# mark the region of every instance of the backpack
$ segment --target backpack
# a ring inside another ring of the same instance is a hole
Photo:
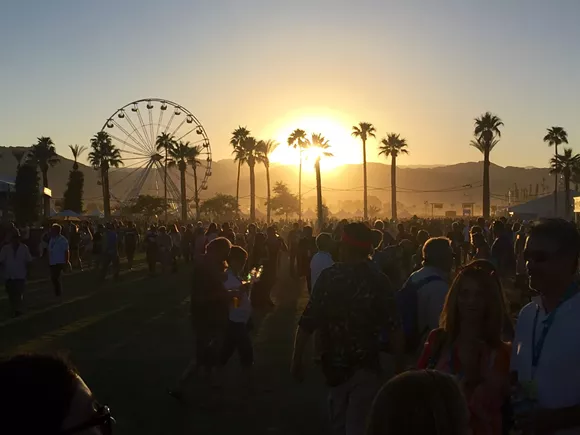
[[[418,290],[431,282],[440,281],[444,279],[437,275],[432,275],[415,282],[410,279],[407,280],[402,288],[396,293],[396,301],[398,310],[401,317],[407,352],[415,352],[419,345],[422,338],[427,331],[418,331]]]

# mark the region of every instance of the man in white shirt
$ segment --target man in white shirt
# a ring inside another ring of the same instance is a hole
[[[510,370],[517,373],[517,379],[525,401],[533,405],[528,412],[519,412],[516,407],[516,418],[525,433],[566,434],[580,434],[580,296],[577,272],[580,252],[580,236],[574,224],[560,219],[548,219],[535,224],[530,231],[524,252],[529,278],[530,287],[541,295],[521,310],[516,327]]]
[[[48,248],[50,271],[54,292],[57,297],[60,297],[62,293],[61,275],[66,266],[70,271],[71,266],[70,261],[69,241],[62,235],[62,227],[57,224],[53,224],[51,228],[51,236],[48,243]]]
[[[4,245],[0,251],[0,262],[4,268],[5,286],[13,312],[15,317],[22,315],[23,294],[25,287],[25,282],[27,277],[28,267],[32,259],[30,252],[27,246],[20,241],[21,236],[18,230],[14,230],[10,243]]]
[[[408,284],[416,286],[417,296],[417,330],[421,336],[430,331],[439,327],[439,320],[449,288],[448,280],[453,264],[453,251],[451,247],[449,239],[441,237],[429,239],[424,245],[422,253],[423,257],[423,267],[410,276]]]
[[[318,251],[312,258],[310,263],[311,277],[312,289],[314,289],[316,282],[322,271],[332,266],[334,262],[330,253],[333,241],[331,235],[327,233],[320,233],[316,239],[316,244]]]

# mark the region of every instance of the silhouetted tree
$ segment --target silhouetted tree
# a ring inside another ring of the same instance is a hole
[[[564,143],[568,145],[568,139],[566,130],[562,127],[554,126],[547,129],[548,133],[544,136],[543,141],[548,143],[548,146],[554,146],[555,151],[554,154],[554,158],[557,159],[558,155],[558,146]],[[559,172],[553,172],[555,176],[554,199],[554,215],[557,216],[558,212],[558,180]]]
[[[569,218],[571,210],[570,197],[570,184],[572,176],[574,172],[580,163],[580,154],[571,154],[574,152],[569,148],[564,148],[564,154],[554,156],[551,160],[551,172],[557,174],[561,174],[564,180],[565,196],[565,210],[564,217]]]
[[[168,149],[168,167],[177,167],[180,173],[180,185],[181,218],[182,222],[186,222],[188,218],[188,206],[186,186],[186,171],[188,163],[194,159],[199,163],[198,158],[201,152],[201,146],[191,147],[189,142],[184,142],[180,141]],[[197,183],[196,168],[194,165],[195,187],[195,194],[197,197]]]
[[[67,183],[67,187],[64,193],[64,201],[63,206],[65,210],[71,210],[82,214],[83,208],[84,174],[78,170],[78,158],[88,149],[84,146],[74,145],[69,145],[74,161],[73,168],[69,173],[69,178]]]
[[[90,141],[91,147],[91,151],[88,156],[88,159],[94,169],[100,172],[103,197],[103,207],[105,219],[110,219],[110,200],[109,177],[109,169],[113,167],[117,168],[123,164],[120,152],[112,143],[111,138],[107,132],[100,131]]]
[[[240,126],[232,132],[232,136],[230,140],[230,144],[233,148],[232,154],[234,155],[234,161],[238,163],[237,175],[236,196],[237,206],[238,211],[239,209],[239,192],[240,182],[241,166],[246,163],[244,152],[242,145],[243,141],[247,139],[250,135],[250,131],[245,127]]]
[[[217,195],[204,201],[201,205],[201,212],[207,215],[210,219],[214,220],[227,221],[233,219],[239,212],[236,206],[236,200],[232,195],[218,194]]]
[[[408,147],[405,139],[400,137],[400,134],[393,133],[389,133],[386,138],[383,138],[379,147],[379,155],[383,155],[388,158],[390,155],[391,159],[391,190],[392,194],[391,196],[392,220],[397,220],[396,180],[397,158],[400,154],[408,154],[407,146]]]
[[[274,195],[265,205],[270,205],[271,210],[277,215],[284,215],[288,221],[289,215],[298,214],[299,208],[299,203],[297,195],[292,194],[286,184],[282,182],[276,182],[276,183],[273,189]]]
[[[138,197],[132,200],[129,208],[129,212],[133,214],[142,215],[148,218],[158,217],[165,212],[166,208],[165,202],[164,198],[160,198],[155,196],[147,195],[139,195]]]
[[[352,136],[360,138],[362,143],[363,153],[363,200],[364,204],[363,208],[364,218],[366,220],[368,219],[367,180],[367,171],[366,148],[366,142],[369,137],[376,137],[375,135],[376,131],[374,126],[370,123],[364,122],[360,122],[358,126],[353,126]]]
[[[28,155],[29,162],[34,163],[41,170],[43,186],[45,188],[49,188],[48,173],[49,168],[54,166],[61,161],[60,160],[55,150],[54,143],[50,137],[40,137],[35,145],[33,145]],[[50,212],[50,198],[44,194],[43,199],[44,216],[49,218]]]
[[[279,144],[279,143],[273,140],[269,140],[265,141],[259,141],[258,156],[258,161],[264,164],[266,170],[267,192],[267,223],[270,223],[271,217],[271,213],[270,200],[271,196],[270,179],[270,163],[269,156],[275,149]]]
[[[317,152],[315,164],[317,199],[317,208],[318,230],[321,231],[325,220],[324,206],[322,198],[322,189],[320,165],[320,161],[322,157],[330,157],[334,155],[327,151],[330,147],[329,141],[320,134],[312,134],[311,139],[308,144],[308,147],[316,150]]]
[[[167,222],[168,200],[168,195],[167,191],[168,187],[167,181],[168,173],[168,162],[169,164],[168,156],[169,150],[175,146],[175,142],[173,136],[168,133],[164,132],[159,135],[156,140],[156,146],[157,152],[164,151],[164,189],[165,211],[164,221]]]
[[[39,191],[40,193],[38,172],[36,166],[30,163],[23,163],[18,166],[15,182],[15,192],[12,198],[15,218],[18,223],[32,223],[38,219]]]
[[[306,138],[306,132],[301,129],[295,129],[290,135],[287,140],[288,145],[294,148],[299,150],[299,190],[298,188],[299,208],[298,217],[300,221],[302,218],[302,172],[303,154],[303,150],[308,147],[308,142]]]

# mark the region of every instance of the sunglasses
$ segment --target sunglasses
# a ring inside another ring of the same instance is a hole
[[[112,435],[113,431],[112,428],[116,421],[112,416],[109,407],[104,405],[96,405],[96,410],[95,415],[85,422],[64,431],[59,434],[62,435],[72,435],[91,428],[97,427],[103,435]]]

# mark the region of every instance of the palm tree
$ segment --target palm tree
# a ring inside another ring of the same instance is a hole
[[[258,161],[264,164],[266,170],[267,192],[267,222],[269,225],[271,218],[271,206],[270,202],[271,198],[270,179],[270,162],[269,157],[279,144],[276,140],[268,140],[266,141],[259,141],[258,157]]]
[[[100,171],[103,194],[103,202],[104,214],[106,219],[110,219],[110,202],[109,179],[109,168],[113,167],[117,168],[123,164],[120,152],[120,150],[113,145],[111,138],[108,133],[100,130],[90,141],[92,151],[88,154],[88,159],[94,169]]]
[[[400,137],[400,134],[393,133],[389,133],[386,138],[383,138],[379,147],[379,155],[383,155],[388,158],[391,155],[391,186],[392,196],[391,200],[392,204],[392,219],[397,220],[396,171],[396,161],[399,154],[408,154],[406,139]]]
[[[324,208],[322,198],[321,173],[320,168],[320,161],[322,157],[330,157],[334,155],[327,151],[330,147],[329,141],[320,134],[312,134],[311,139],[308,143],[308,146],[318,151],[317,152],[315,163],[317,198],[317,210],[318,230],[322,232],[324,217]]]
[[[255,202],[255,166],[259,159],[261,152],[259,142],[255,138],[250,136],[243,140],[241,145],[241,149],[243,153],[243,161],[248,164],[250,171],[250,219],[253,223],[255,220],[256,205]]]
[[[501,137],[501,132],[500,128],[504,125],[500,118],[490,112],[487,112],[475,119],[474,134],[476,138],[475,143],[478,145],[471,144],[480,150],[484,155],[483,182],[483,195],[482,208],[484,218],[489,218],[490,214],[490,180],[489,176],[490,158],[490,153]]]
[[[199,158],[202,154],[203,151],[201,146],[194,146],[188,159],[188,163],[192,166],[194,178],[194,190],[195,188],[194,196],[194,200],[196,207],[196,220],[199,221],[200,213],[200,201],[198,191],[197,169],[202,163]]]
[[[572,155],[572,149],[568,148],[564,148],[564,153],[561,155],[555,155],[551,160],[551,173],[563,176],[565,189],[565,210],[564,217],[568,219],[571,210],[570,197],[570,185],[571,179],[578,166],[580,163],[580,154]],[[555,217],[557,217],[556,213]]]
[[[193,154],[196,149],[191,147],[189,142],[184,142],[180,141],[168,149],[168,167],[177,167],[180,173],[180,178],[181,186],[180,192],[181,196],[180,200],[181,204],[181,218],[182,222],[186,222],[188,217],[187,214],[188,208],[186,186],[186,171],[188,163],[192,157]]]
[[[236,197],[237,209],[239,213],[239,193],[240,181],[241,167],[245,162],[243,156],[242,144],[250,135],[250,131],[245,127],[240,126],[232,132],[232,137],[230,140],[230,145],[233,147],[234,161],[238,163],[237,178],[236,193]]]
[[[363,189],[364,215],[364,219],[367,220],[368,218],[368,207],[367,184],[367,172],[366,149],[366,142],[369,137],[376,137],[375,135],[376,131],[374,126],[370,123],[364,122],[360,122],[358,126],[353,126],[352,136],[360,138],[362,142],[363,152]]]
[[[548,132],[543,139],[543,141],[548,143],[549,146],[554,146],[555,149],[554,158],[558,158],[558,146],[563,143],[568,144],[568,140],[567,133],[563,127],[554,126],[547,129]],[[559,175],[556,171],[555,176],[554,201],[554,215],[557,216],[558,212],[558,177]]]
[[[29,160],[36,164],[39,168],[41,170],[44,188],[49,188],[48,175],[48,168],[56,165],[60,160],[55,150],[54,143],[50,137],[40,137],[35,145],[33,145],[29,154]],[[44,209],[44,214],[46,218],[50,215],[50,197],[46,195],[43,195]]]
[[[301,192],[302,186],[301,182],[302,180],[302,173],[303,151],[307,147],[309,142],[306,138],[306,132],[301,129],[295,129],[290,135],[287,140],[288,145],[296,149],[297,147],[299,150],[299,154],[300,158],[299,165],[299,190],[298,194],[299,200],[299,211],[298,216],[300,222],[302,215],[302,196]]]
[[[164,160],[164,195],[165,217],[165,223],[167,223],[168,205],[168,196],[167,192],[168,186],[167,182],[168,170],[168,151],[174,147],[175,143],[173,136],[165,132],[157,136],[156,143],[156,147],[157,151],[164,151],[165,155]]]
[[[70,150],[73,155],[74,161],[73,166],[73,170],[76,171],[78,170],[78,158],[87,150],[87,146],[81,146],[74,144],[76,145],[69,145]]]

